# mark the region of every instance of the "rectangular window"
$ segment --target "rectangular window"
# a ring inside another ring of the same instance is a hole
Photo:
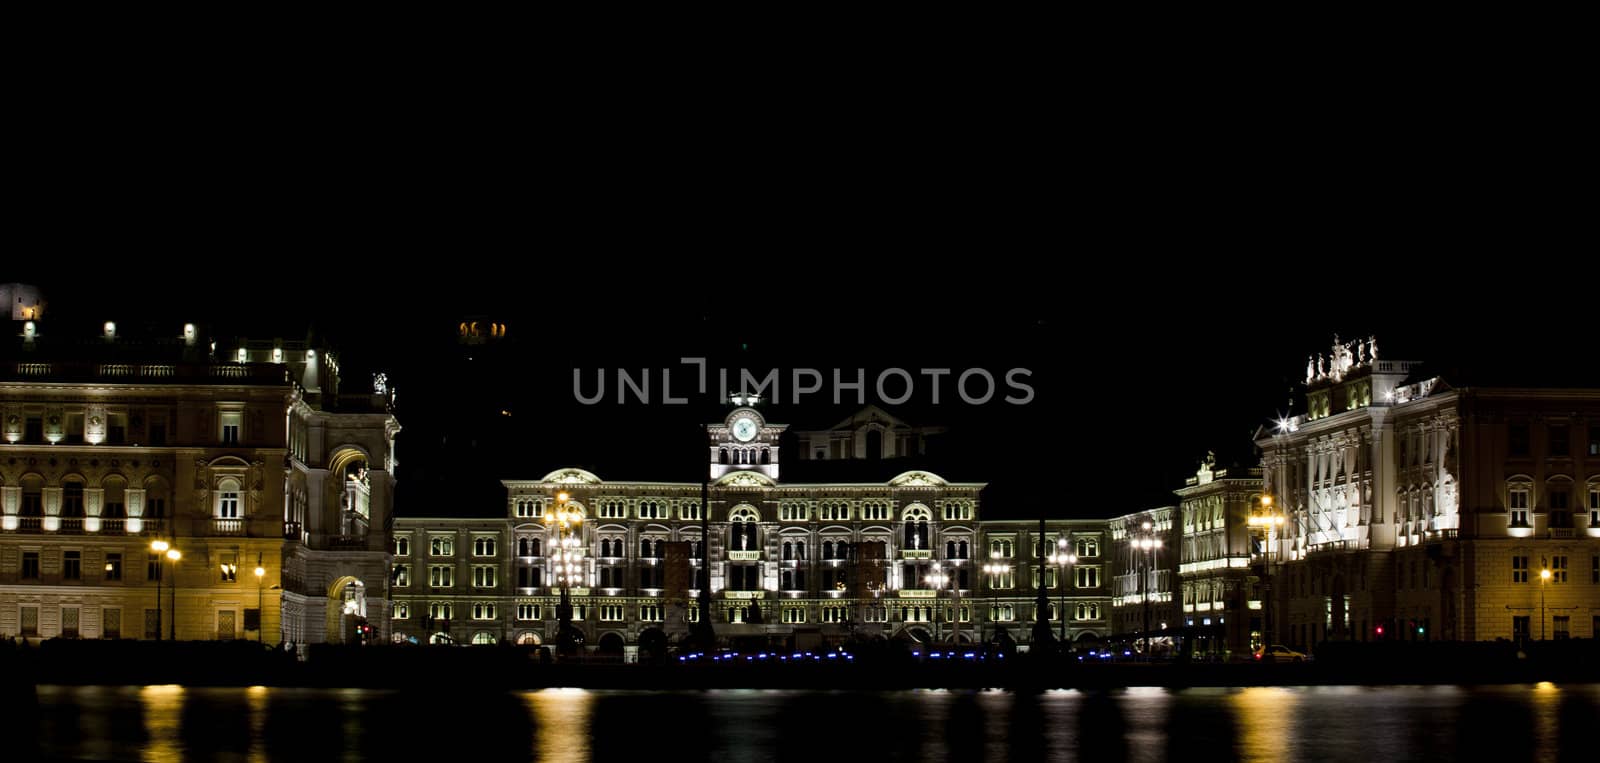
[[[31,636],[35,637],[39,635],[38,631],[39,609],[37,606],[22,606],[20,609],[20,635],[25,636]]]
[[[867,502],[861,506],[861,519],[869,521],[887,521],[889,518],[889,508],[886,503],[874,502]]]
[[[1565,556],[1555,556],[1551,558],[1552,582],[1560,584],[1568,582],[1568,558]]]
[[[154,553],[147,554],[147,573],[146,580],[158,582],[162,580],[163,558],[160,554]]]
[[[1570,498],[1570,493],[1564,488],[1550,490],[1549,497],[1551,516],[1551,527],[1568,528],[1572,526]]]
[[[220,414],[220,440],[223,445],[239,445],[242,420],[242,412],[236,411],[225,411]]]
[[[1100,616],[1099,604],[1095,603],[1077,603],[1074,620],[1098,620]]]
[[[64,551],[63,560],[62,578],[65,580],[82,580],[82,551]]]
[[[1085,567],[1081,566],[1076,568],[1076,588],[1093,588],[1098,587],[1098,567]]]
[[[1514,583],[1527,583],[1529,580],[1529,560],[1527,556],[1512,556],[1512,575]]]
[[[483,588],[493,588],[496,584],[496,568],[492,566],[476,566],[473,571],[474,575],[474,587]]]
[[[496,618],[496,609],[494,604],[490,603],[474,603],[472,609],[472,619],[477,620],[492,620]]]
[[[108,553],[106,556],[106,562],[104,568],[104,580],[109,581],[118,581],[122,580],[122,553]]]
[[[237,575],[238,569],[236,553],[223,553],[220,557],[220,582],[224,582],[229,583],[237,581]]]
[[[887,623],[889,619],[889,615],[887,606],[881,605],[865,605],[863,608],[865,622],[874,623]]]
[[[409,619],[409,604],[405,602],[396,602],[393,607],[392,612],[392,619],[402,620]]]
[[[408,537],[395,537],[395,556],[410,556],[410,542]]]
[[[20,578],[24,580],[37,580],[40,576],[40,556],[38,552],[23,552],[22,558]]]
[[[44,442],[43,420],[42,417],[28,416],[25,423],[24,441],[31,443],[40,443]]]
[[[496,550],[496,543],[494,538],[488,537],[479,537],[474,540],[474,556],[483,557],[490,557],[495,556]]]
[[[944,519],[948,521],[967,521],[972,519],[972,510],[970,504],[963,502],[947,502],[944,506]]]
[[[65,638],[78,638],[80,634],[80,616],[81,610],[77,607],[63,607],[60,612],[61,616],[61,636]]]
[[[524,621],[542,620],[542,606],[534,604],[517,604],[517,619]]]
[[[523,588],[535,588],[541,586],[541,570],[537,567],[525,567],[518,567],[518,587]]]
[[[1564,615],[1560,615],[1552,617],[1553,635],[1553,639],[1562,640],[1570,638],[1570,616]]]
[[[1014,577],[1012,571],[1008,570],[997,574],[991,574],[988,580],[990,589],[1010,589],[1014,587]]]
[[[434,556],[453,556],[453,539],[448,537],[434,537],[430,539],[430,553]]]
[[[789,607],[787,606],[782,609],[782,623],[806,623],[806,609],[803,607]]]
[[[156,609],[146,609],[144,612],[144,618],[143,639],[152,640],[158,638],[160,631],[160,611]]]
[[[603,622],[619,622],[625,620],[625,608],[620,605],[600,605],[600,620]]]
[[[121,638],[121,610],[116,608],[107,608],[102,610],[102,624],[101,633],[103,639],[117,640]]]
[[[662,607],[658,605],[642,605],[639,609],[639,620],[643,622],[661,622],[664,620]]]
[[[126,444],[127,422],[127,415],[120,413],[110,413],[107,417],[107,444],[116,445]]]
[[[1552,425],[1548,428],[1549,440],[1549,456],[1554,457],[1570,457],[1570,441],[1569,428],[1565,425]]]
[[[1600,486],[1590,486],[1588,493],[1588,506],[1590,518],[1589,521],[1590,527],[1594,529],[1600,529]],[[1596,637],[1600,637],[1599,633]]]
[[[406,564],[395,565],[394,580],[395,587],[408,587],[411,585],[410,576],[410,565]]]
[[[1600,555],[1592,557],[1592,583],[1600,584]],[[1593,637],[1600,638],[1600,632],[1596,632]]]
[[[449,566],[437,565],[430,567],[430,587],[443,588],[453,587],[453,568]]]
[[[1529,426],[1525,423],[1513,423],[1508,425],[1508,452],[1511,457],[1525,457],[1529,455]]]

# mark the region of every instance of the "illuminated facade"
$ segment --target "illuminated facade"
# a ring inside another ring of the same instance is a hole
[[[1220,468],[1210,456],[1177,494],[1180,498],[1181,531],[1178,552],[1179,604],[1184,627],[1197,636],[1193,651],[1226,660],[1254,653],[1263,631],[1261,578],[1250,566],[1254,549],[1250,517],[1261,496],[1261,469]]]
[[[1326,640],[1480,640],[1532,638],[1588,638],[1600,635],[1600,390],[1453,388],[1441,378],[1409,380],[1414,363],[1379,359],[1375,340],[1335,344],[1330,358],[1312,358],[1307,367],[1307,412],[1258,434],[1264,470],[1266,552],[1259,558],[1272,583],[1267,618],[1275,642],[1304,647]]]
[[[45,324],[28,322],[0,365],[0,637],[238,639],[265,633],[267,642],[337,640],[346,627],[344,598],[385,613],[387,545],[383,524],[389,513],[394,422],[381,395],[339,395],[336,358],[301,342],[218,340],[189,323],[166,337],[130,337],[110,321],[91,334],[45,331]]]
[[[703,544],[708,542],[712,618],[719,638],[791,639],[801,648],[857,636],[908,637],[924,642],[968,642],[991,638],[1001,629],[1025,644],[1034,615],[1038,566],[1037,522],[980,521],[980,483],[950,482],[928,471],[909,470],[878,482],[787,483],[780,480],[779,437],[786,427],[768,422],[753,407],[741,406],[708,428],[708,505],[698,483],[608,481],[581,469],[559,469],[538,480],[508,480],[504,517],[479,519],[399,518],[395,524],[395,640],[471,643],[553,643],[557,629],[553,536],[543,520],[559,493],[569,494],[566,510],[580,512],[577,580],[570,586],[575,624],[591,647],[630,653],[655,630],[673,644],[686,635],[699,610]],[[1069,534],[1092,581],[1081,588],[1062,589],[1058,564],[1045,565],[1053,611],[1066,593],[1071,638],[1108,634],[1104,522],[1055,520],[1048,525],[1046,557],[1056,553],[1056,537]],[[851,420],[864,427],[883,423],[868,412]]]
[[[1112,518],[1107,525],[1113,549],[1112,613],[1114,632],[1122,635],[1151,634],[1150,648],[1153,654],[1164,654],[1172,645],[1172,640],[1161,636],[1173,633],[1181,623],[1174,602],[1179,557],[1178,508],[1169,506]]]

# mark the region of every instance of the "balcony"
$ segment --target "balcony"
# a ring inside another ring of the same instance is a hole
[[[18,531],[26,533],[37,533],[42,532],[42,517],[34,516],[23,516],[19,518]]]
[[[1567,539],[1575,537],[1575,532],[1574,528],[1568,527],[1552,527],[1548,529],[1549,537],[1554,538],[1560,538]]]
[[[81,517],[62,517],[60,521],[58,532],[65,534],[82,534],[84,531],[84,519]]]
[[[245,524],[243,519],[233,518],[213,518],[211,521],[210,534],[216,536],[241,536],[245,534]]]
[[[760,561],[764,552],[758,551],[727,551],[729,561]]]
[[[126,534],[126,524],[125,519],[118,518],[112,519],[102,519],[101,522],[100,532],[104,534]]]
[[[299,541],[303,539],[302,526],[300,522],[294,521],[286,521],[284,524],[284,539]]]
[[[928,560],[932,558],[932,553],[930,549],[904,549],[901,551],[902,559],[907,560]]]

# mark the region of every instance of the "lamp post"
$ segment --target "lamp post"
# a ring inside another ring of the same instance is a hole
[[[1066,606],[1066,592],[1071,581],[1072,567],[1077,561],[1075,554],[1068,552],[1070,541],[1066,538],[1057,538],[1058,553],[1054,556],[1054,560],[1063,573],[1060,583],[1061,589],[1060,597],[1061,605],[1059,616],[1061,620],[1061,641],[1063,645],[1068,644],[1068,616]]]
[[[258,563],[253,572],[257,581],[258,593],[257,624],[258,644],[264,642],[264,601],[263,582],[266,571],[262,564],[262,555],[258,553]]]
[[[579,573],[581,557],[577,549],[580,540],[576,537],[582,518],[580,513],[566,509],[571,496],[563,491],[556,495],[557,504],[554,511],[547,511],[542,520],[554,535],[556,552],[552,571],[556,574],[560,589],[560,598],[557,607],[558,629],[558,651],[569,654],[575,645],[572,630],[572,607],[569,590],[569,585],[572,578]]]
[[[1141,564],[1140,584],[1143,603],[1143,628],[1144,654],[1147,660],[1150,655],[1149,635],[1150,625],[1150,583],[1149,578],[1153,568],[1154,553],[1163,545],[1159,537],[1145,536],[1134,540],[1134,547],[1142,551],[1138,558]],[[1150,533],[1153,525],[1147,521],[1142,524],[1142,528],[1145,533]]]
[[[181,559],[182,555],[180,551],[174,548],[168,548],[165,555],[172,563],[170,573],[172,581],[170,587],[171,596],[170,607],[171,613],[169,631],[169,640],[176,641],[176,563]]]
[[[937,563],[931,568],[932,572],[924,580],[935,589],[934,636],[935,645],[940,641],[939,622],[940,618],[939,611],[943,607],[937,594],[952,577],[943,572]]]
[[[1008,566],[1000,563],[1001,555],[999,551],[993,551],[990,555],[992,562],[983,566],[983,571],[988,577],[988,586],[991,597],[991,610],[989,618],[991,622],[995,621],[997,613],[998,580],[1000,575],[1009,570]],[[996,625],[993,636],[998,636],[998,627]]]
[[[169,544],[165,540],[158,540],[152,541],[150,549],[157,554],[157,606],[157,616],[155,634],[155,640],[160,641],[162,637],[163,622],[162,599],[160,594],[161,580],[159,576],[164,567],[161,559],[169,548]]]
[[[1540,571],[1541,586],[1540,587],[1541,608],[1540,641],[1542,642],[1545,638],[1545,591],[1546,583],[1551,579],[1552,575],[1551,571],[1547,566]],[[1547,565],[1547,559],[1542,558],[1542,564]]]
[[[1263,575],[1262,620],[1261,649],[1279,641],[1272,629],[1273,567],[1273,555],[1279,542],[1277,534],[1284,523],[1284,517],[1273,512],[1273,498],[1269,495],[1262,495],[1260,499],[1261,513],[1250,516],[1246,523],[1253,529],[1258,529],[1262,532],[1263,545],[1261,553]]]

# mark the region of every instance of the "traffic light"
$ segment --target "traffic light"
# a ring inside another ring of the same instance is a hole
[[[1384,636],[1384,627],[1381,623],[1376,626],[1376,635],[1380,637]]]

